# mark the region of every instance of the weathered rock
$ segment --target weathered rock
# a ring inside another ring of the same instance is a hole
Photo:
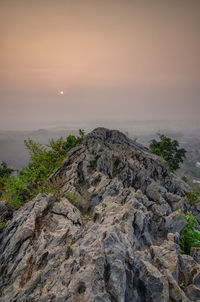
[[[175,212],[171,213],[168,217],[167,215],[166,222],[166,227],[168,231],[173,233],[180,232],[187,223],[187,221],[183,218],[179,212]]]
[[[188,286],[187,289],[187,294],[189,298],[193,301],[199,301],[200,299],[200,288],[198,288],[194,285],[192,284]]]
[[[137,261],[134,268],[135,276],[137,276],[136,280],[136,287],[138,295],[140,300],[138,301],[150,301],[154,302],[158,301],[161,302],[165,302],[169,301],[169,292],[167,278],[153,265],[148,261],[141,260],[138,266],[138,259]]]
[[[191,249],[190,254],[195,260],[197,262],[200,264],[200,247],[194,247],[192,248]]]
[[[197,202],[196,204],[191,207],[192,212],[195,216],[197,221],[198,221],[199,225],[200,225],[200,202]],[[199,228],[200,231],[200,226]]]
[[[178,265],[178,253],[179,249],[180,249],[178,245],[174,243],[175,242],[171,240],[167,241],[165,240],[163,244],[159,246],[151,246],[150,249],[154,262],[158,264],[158,266],[161,266],[169,271],[172,275],[175,280],[178,281],[179,268]]]
[[[78,301],[97,302],[156,302],[197,301],[200,285],[200,279],[198,258],[179,254],[179,232],[185,224],[185,220],[175,211],[180,208],[184,212],[188,206],[183,188],[160,160],[146,148],[133,142],[120,132],[102,128],[98,128],[85,137],[83,143],[70,151],[62,166],[51,175],[50,180],[62,183],[60,197],[49,195],[41,194],[16,212],[13,218],[6,226],[0,235],[0,296],[2,302],[38,302],[54,301],[59,302],[74,302]]]
[[[7,202],[2,200],[2,202],[0,199],[0,219],[3,220],[8,220],[12,218],[13,216],[14,211],[17,209],[16,207],[8,205],[8,203]]]

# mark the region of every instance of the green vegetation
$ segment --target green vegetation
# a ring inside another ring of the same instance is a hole
[[[74,147],[82,141],[84,134],[84,130],[79,130],[79,136],[68,135],[65,140],[62,137],[57,140],[52,139],[48,145],[44,145],[37,143],[30,139],[25,140],[25,146],[28,150],[30,155],[30,160],[28,166],[20,170],[17,176],[11,176],[11,169],[9,169],[4,165],[2,168],[4,180],[0,188],[1,193],[1,198],[7,200],[10,205],[20,206],[37,195],[38,193],[43,192],[48,192],[52,190],[52,184],[49,183],[48,178],[57,167],[59,167],[66,156],[69,150]]]
[[[0,177],[3,178],[3,177],[8,178],[14,170],[10,168],[8,168],[6,163],[4,161],[1,163],[0,170]]]
[[[0,166],[0,198],[2,194],[2,192],[1,194],[2,189],[4,186],[6,182],[7,182],[11,175],[14,170],[10,168],[8,168],[6,162],[3,161]]]
[[[180,239],[181,253],[190,254],[190,249],[193,247],[200,247],[200,232],[197,228],[198,223],[197,222],[195,216],[191,213],[193,212],[187,212],[187,215],[181,214],[187,222],[186,226],[181,230],[180,235]]]
[[[149,146],[152,152],[162,157],[166,162],[169,166],[170,170],[173,172],[178,169],[180,164],[186,156],[185,157],[186,151],[186,150],[182,148],[178,148],[179,144],[177,140],[173,140],[166,136],[162,134],[158,134],[160,141],[158,141],[154,139],[151,141],[150,146]]]
[[[187,177],[183,176],[182,179],[184,181],[191,187],[192,191],[188,192],[186,192],[186,197],[187,195],[188,202],[190,205],[191,206],[195,205],[196,203],[200,202],[200,188],[197,184],[193,184],[188,181]]]
[[[81,211],[83,211],[84,199],[83,195],[82,197],[78,192],[75,192],[73,193],[68,191],[64,193],[64,196],[75,206]]]
[[[4,226],[5,226],[7,221],[5,219],[1,219],[0,217],[0,229],[4,228]]]
[[[199,202],[200,202],[200,196],[199,187],[197,186],[192,186],[192,190],[193,189],[191,192],[187,192],[186,194],[188,201],[190,205],[190,206],[194,205]]]

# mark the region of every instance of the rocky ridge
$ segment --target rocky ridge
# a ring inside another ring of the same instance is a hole
[[[73,302],[77,301],[88,302],[179,302],[200,301],[200,249],[193,248],[190,255],[183,255],[179,253],[179,232],[185,226],[185,221],[176,210],[180,209],[184,212],[188,208],[184,184],[170,173],[166,165],[146,148],[134,142],[118,131],[98,127],[85,137],[83,143],[70,151],[62,166],[51,175],[50,181],[60,185],[60,193],[56,195],[50,194],[41,194],[18,210],[0,234],[0,298],[2,302],[44,302],[48,301],[63,302]],[[197,208],[196,213],[199,220],[199,213]]]

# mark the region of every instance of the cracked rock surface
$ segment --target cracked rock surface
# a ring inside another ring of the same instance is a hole
[[[170,173],[167,167],[154,155],[146,148],[134,142],[118,131],[101,128],[97,128],[85,137],[83,143],[70,151],[62,166],[51,175],[50,181],[62,183],[61,194],[56,197],[51,194],[47,195],[41,194],[14,213],[13,217],[0,234],[0,302],[44,302],[48,301],[63,302],[147,302],[179,302],[200,301],[200,252],[199,248],[193,248],[190,255],[180,255],[179,232],[185,226],[185,221],[176,210],[180,209],[184,212],[188,207],[182,183]]]

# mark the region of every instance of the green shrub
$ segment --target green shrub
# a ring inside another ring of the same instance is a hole
[[[14,176],[16,177],[13,177],[5,184],[3,192],[3,199],[5,199],[7,200],[9,205],[13,205],[19,207],[29,198],[30,194],[30,190],[28,189],[27,182],[23,178],[19,176]]]
[[[66,139],[60,138],[56,140],[52,139],[48,145],[43,145],[34,141],[30,139],[24,141],[25,146],[29,152],[30,158],[28,166],[20,170],[18,176],[9,176],[0,188],[2,197],[3,199],[7,200],[10,205],[20,206],[44,190],[49,190],[51,186],[49,187],[48,178],[57,167],[59,167],[66,156],[69,150],[74,147],[82,141],[84,134],[84,130],[79,130],[79,136],[68,135]]]
[[[186,150],[182,148],[179,149],[179,144],[177,140],[173,140],[166,136],[162,134],[158,134],[160,141],[156,141],[155,139],[152,140],[149,147],[150,147],[151,151],[157,155],[161,156],[166,162],[169,166],[169,167],[172,172],[178,169],[180,164],[183,160],[185,158]]]
[[[8,168],[6,162],[3,161],[1,164],[0,169],[0,176],[1,178],[5,177],[8,178],[14,170],[10,168]]]
[[[2,195],[2,190],[6,182],[7,182],[11,175],[14,170],[10,168],[7,167],[7,163],[3,161],[0,166],[0,198]]]
[[[181,177],[181,178],[184,182],[188,184],[189,182],[187,177],[185,176]]]
[[[190,249],[193,247],[200,247],[200,233],[197,227],[198,224],[196,219],[192,212],[187,212],[187,214],[185,215],[181,214],[187,222],[186,226],[181,230],[180,235],[180,240],[181,252],[186,254],[190,254]]]
[[[198,191],[194,189],[190,192],[186,192],[186,194],[188,201],[191,206],[196,204],[196,203],[200,202],[200,195],[199,191]]]

